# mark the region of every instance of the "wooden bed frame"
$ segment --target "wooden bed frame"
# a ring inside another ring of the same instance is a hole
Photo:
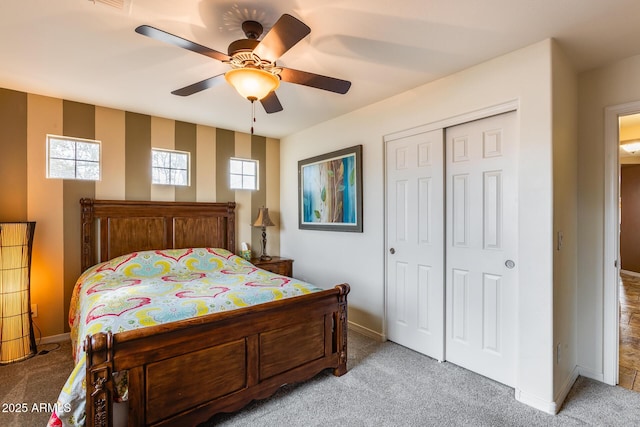
[[[341,284],[332,289],[255,306],[115,334],[99,333],[86,337],[84,344],[87,355],[87,426],[113,426],[113,372],[128,370],[129,376],[128,424],[132,426],[193,425],[207,421],[216,413],[236,411],[253,400],[268,397],[284,384],[306,380],[327,368],[333,369],[334,375],[340,376],[347,372],[347,297],[349,285]],[[82,199],[82,269],[117,256],[141,250],[194,247],[221,247],[235,252],[235,203],[132,202]]]

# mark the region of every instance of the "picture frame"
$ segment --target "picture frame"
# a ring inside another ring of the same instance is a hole
[[[352,232],[363,232],[362,215],[362,144],[298,161],[298,195],[299,229]]]

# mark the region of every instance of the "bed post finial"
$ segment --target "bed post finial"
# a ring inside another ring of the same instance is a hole
[[[89,267],[94,264],[93,259],[93,224],[94,200],[90,198],[80,198],[81,210],[81,219],[82,223],[81,232],[81,249],[82,251],[81,268],[83,272]]]
[[[113,336],[112,332],[106,333],[98,333],[85,338],[84,345],[86,356],[86,413],[88,425],[96,427],[112,427],[113,423],[112,413],[113,385],[112,381],[113,365]]]
[[[347,333],[348,329],[347,306],[347,295],[350,290],[350,286],[345,283],[335,286],[339,290],[338,303],[338,310],[335,314],[335,319],[334,321],[337,326],[336,334],[335,338],[336,342],[336,347],[338,355],[338,367],[333,370],[334,376],[343,376],[347,371]]]
[[[236,202],[228,202],[228,208],[227,206],[228,211],[227,224],[227,242],[228,250],[234,253],[237,251],[235,239],[235,212]]]

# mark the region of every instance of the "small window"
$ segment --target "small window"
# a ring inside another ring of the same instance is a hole
[[[231,158],[230,161],[230,188],[233,189],[258,190],[258,160]]]
[[[190,153],[181,151],[157,149],[152,149],[152,184],[159,184],[181,186],[190,186],[189,177]]]
[[[52,178],[100,181],[100,155],[101,149],[99,141],[51,135],[47,135],[47,178]]]

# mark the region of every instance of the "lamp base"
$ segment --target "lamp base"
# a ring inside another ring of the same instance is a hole
[[[30,310],[30,273],[33,238],[36,222],[14,222],[10,223],[0,222],[0,280],[0,365],[19,362],[34,356],[37,351],[35,337]]]
[[[38,348],[34,347],[29,351],[29,353],[23,355],[17,358],[9,360],[1,360],[0,362],[0,366],[6,365],[23,361],[33,357],[37,354],[37,349]]]
[[[267,245],[266,236],[266,227],[262,225],[262,244],[260,260],[263,261],[268,261],[272,259],[272,257],[267,255],[266,252],[266,243]]]

